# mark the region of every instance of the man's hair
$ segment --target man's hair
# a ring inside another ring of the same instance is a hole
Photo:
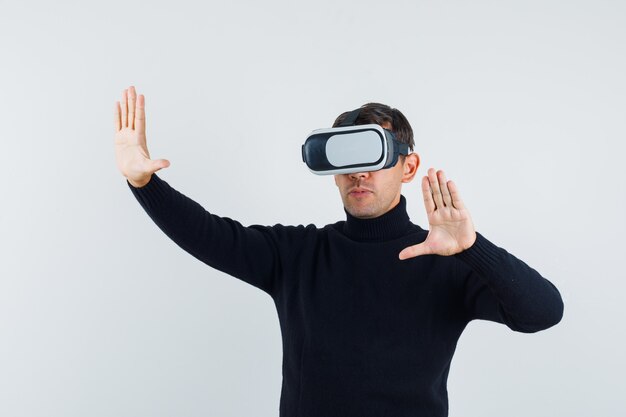
[[[413,131],[406,117],[398,110],[387,105],[379,103],[368,103],[361,106],[359,115],[355,122],[355,125],[368,124],[372,123],[382,125],[386,122],[391,124],[391,130],[394,134],[399,142],[408,144],[411,151],[413,151],[414,143]],[[332,127],[337,127],[347,116],[351,112],[347,111],[338,116]]]

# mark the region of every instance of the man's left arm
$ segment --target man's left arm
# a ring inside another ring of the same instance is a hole
[[[399,255],[400,260],[427,254],[446,256],[454,256],[459,260],[461,273],[466,277],[465,286],[465,303],[470,319],[477,318],[495,321],[507,324],[511,329],[522,332],[534,332],[548,328],[558,323],[563,316],[563,302],[559,292],[551,282],[544,278],[535,270],[505,250],[495,245],[474,230],[473,223],[454,182],[447,181],[443,171],[436,171],[432,167],[422,181],[422,190],[429,223],[429,233],[424,242],[403,249]]]
[[[454,255],[459,261],[459,272],[464,282],[464,302],[469,320],[482,319],[503,323],[513,330],[528,333],[544,330],[557,324],[562,319],[564,306],[560,293],[553,284],[524,262],[508,252],[492,243],[478,232],[476,240],[470,248]]]

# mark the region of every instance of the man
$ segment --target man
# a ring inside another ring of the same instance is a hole
[[[135,197],[158,226],[183,249],[205,263],[242,280],[268,293],[276,304],[283,340],[283,380],[280,403],[280,417],[371,416],[444,416],[448,415],[447,376],[458,338],[470,320],[481,319],[503,323],[515,331],[531,333],[552,327],[562,319],[563,302],[555,286],[526,264],[476,232],[455,184],[441,171],[429,170],[422,180],[422,190],[429,223],[429,231],[410,223],[400,186],[413,180],[420,162],[416,153],[401,156],[393,168],[334,176],[346,211],[346,220],[325,226],[244,226],[233,220],[213,215],[160,179],[155,172],[170,165],[167,160],[151,160],[146,146],[144,97],[131,86],[115,106],[115,144],[117,164]],[[413,136],[409,123],[400,112],[385,105],[371,103],[362,107],[357,124],[375,123],[394,132],[398,140],[413,148]],[[335,127],[347,116],[345,112],[335,122]]]

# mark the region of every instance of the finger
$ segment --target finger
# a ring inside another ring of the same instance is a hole
[[[116,101],[114,111],[114,123],[116,131],[116,132],[120,130],[121,128],[121,114],[120,105],[119,101]]]
[[[128,107],[129,111],[128,120],[128,127],[132,129],[136,128],[135,127],[135,112],[136,96],[136,92],[134,86],[130,86],[129,91],[128,89],[129,96]]]
[[[162,159],[158,159],[160,160],[151,160],[150,162],[149,171],[154,173],[155,172],[163,168],[166,168],[170,166],[170,162],[168,160]]]
[[[399,255],[399,260],[403,260],[411,258],[422,255],[430,254],[431,252],[429,248],[423,243],[419,243],[421,244],[414,245],[406,248],[401,251]]]
[[[450,191],[451,195],[452,203],[456,209],[465,209],[465,207],[460,195],[460,194],[456,185],[451,179],[448,183],[448,187]]]
[[[128,127],[127,126],[128,107],[127,98],[127,91],[126,88],[123,92],[122,96],[121,107],[121,118],[122,128]]]
[[[135,117],[135,128],[139,134],[145,134],[145,98],[142,94],[137,97],[137,109]]]
[[[450,193],[448,188],[447,181],[444,171],[441,170],[437,172],[437,175],[441,192],[444,204],[449,207],[453,204],[452,203]]]
[[[443,200],[438,181],[436,177],[435,169],[431,168],[428,171],[429,184],[433,195],[433,199],[435,203],[437,208],[443,208],[444,206]]]
[[[424,176],[422,180],[422,189],[424,202],[427,214],[431,213],[436,209],[435,203],[433,199],[432,191],[429,184],[429,180],[427,176]]]

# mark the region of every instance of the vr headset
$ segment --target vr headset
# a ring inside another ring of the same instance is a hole
[[[361,109],[356,109],[348,114],[345,120],[336,128],[318,129],[311,132],[302,146],[302,157],[311,172],[318,175],[330,175],[369,171],[375,171],[395,166],[400,154],[409,155],[409,145],[398,141],[392,132],[376,124],[354,125]]]

